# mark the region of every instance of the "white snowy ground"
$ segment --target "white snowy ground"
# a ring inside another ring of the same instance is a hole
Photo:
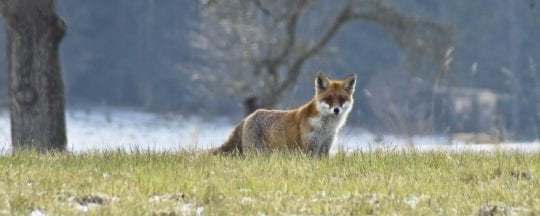
[[[225,118],[217,118],[210,120],[203,120],[199,118],[185,118],[181,116],[156,114],[117,108],[95,108],[87,110],[72,109],[67,111],[66,117],[67,121],[68,149],[73,152],[79,153],[100,151],[123,150],[129,151],[136,150],[161,152],[162,151],[176,151],[186,149],[205,149],[220,145],[227,138],[235,123]],[[336,145],[332,147],[331,152],[334,153],[339,150],[350,151],[358,150],[363,151],[383,150],[396,151],[415,149],[419,151],[451,151],[455,152],[468,151],[484,151],[491,152],[500,150],[507,151],[515,151],[529,153],[540,153],[540,142],[493,144],[465,144],[455,142],[451,143],[444,137],[415,137],[412,141],[415,145],[411,145],[409,140],[399,137],[390,135],[384,136],[382,140],[373,134],[361,128],[345,126]],[[9,112],[0,110],[0,153],[10,152]]]

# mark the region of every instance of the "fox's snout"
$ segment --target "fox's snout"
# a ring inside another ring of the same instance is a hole
[[[348,110],[349,103],[338,104],[330,105],[327,103],[323,101],[323,102],[318,103],[318,108],[323,114],[328,115],[333,115],[338,116],[346,111],[347,108]]]
[[[335,107],[333,110],[333,111],[335,115],[339,115],[340,114],[342,109],[339,107]]]

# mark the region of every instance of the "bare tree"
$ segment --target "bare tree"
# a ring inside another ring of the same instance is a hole
[[[452,29],[431,21],[405,15],[391,5],[379,0],[351,0],[336,2],[326,2],[314,0],[299,0],[295,1],[283,0],[270,1],[250,0],[216,0],[204,1],[199,2],[204,7],[200,28],[193,36],[193,45],[202,50],[214,64],[197,70],[212,82],[225,83],[234,95],[241,95],[251,102],[255,99],[260,107],[272,108],[280,101],[285,92],[295,86],[306,62],[324,52],[328,44],[342,28],[345,24],[356,21],[372,22],[383,27],[390,36],[406,53],[406,65],[417,71],[424,69],[428,71],[445,71],[449,64],[447,56],[452,44]],[[316,14],[331,11],[331,16],[320,16],[329,18],[320,19]],[[314,19],[321,21],[314,25],[304,25],[303,21],[311,23]],[[335,8],[338,3],[343,4]]]
[[[15,150],[28,149],[36,149],[40,151],[60,151],[66,149],[66,136],[64,106],[64,87],[60,69],[58,51],[59,45],[66,31],[65,22],[55,14],[55,0],[0,0],[0,7],[6,22],[7,44],[8,73],[11,119],[12,144]]]

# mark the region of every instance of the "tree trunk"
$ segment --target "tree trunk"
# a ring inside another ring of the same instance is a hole
[[[55,151],[63,151],[66,147],[66,139],[64,93],[64,88],[59,61],[59,45],[66,31],[66,26],[63,20],[55,14],[55,0],[3,0],[3,15],[5,19],[7,38],[7,50],[10,104],[12,145],[15,150],[34,149],[42,152]]]

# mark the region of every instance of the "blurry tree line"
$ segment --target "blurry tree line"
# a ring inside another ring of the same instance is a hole
[[[63,16],[70,29],[61,45],[61,60],[66,84],[67,104],[79,106],[103,105],[140,107],[147,110],[179,112],[189,114],[233,115],[238,117],[243,114],[242,100],[256,97],[258,106],[284,108],[298,105],[310,99],[313,93],[312,74],[319,70],[327,72],[332,77],[341,78],[353,72],[360,74],[355,109],[351,116],[351,121],[376,131],[412,134],[431,133],[485,132],[506,138],[537,138],[540,130],[540,96],[537,63],[540,59],[540,44],[535,41],[540,37],[540,11],[532,1],[478,0],[438,1],[421,0],[407,1],[388,0],[292,1],[230,0],[216,1],[174,0],[126,0],[108,1],[58,0],[58,13]],[[0,84],[6,85],[6,61],[0,57]],[[6,101],[6,88],[1,88],[0,101]],[[0,40],[5,41],[5,35],[0,33]],[[1,43],[0,50],[5,50],[5,44]],[[333,33],[327,41],[327,33]]]

